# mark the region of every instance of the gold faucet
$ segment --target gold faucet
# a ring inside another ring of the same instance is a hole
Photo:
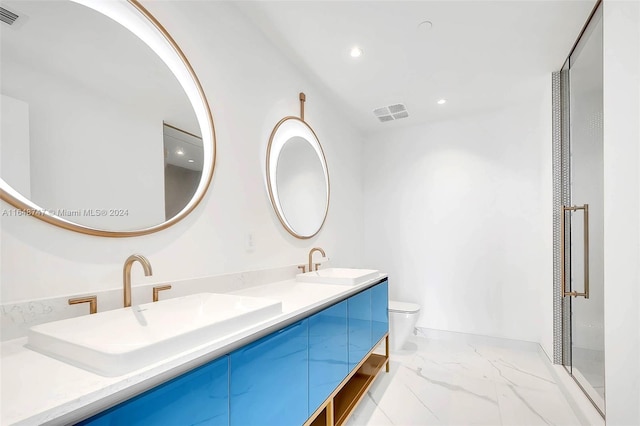
[[[153,302],[158,302],[159,300],[159,292],[162,291],[169,290],[173,287],[170,285],[162,285],[160,286],[154,286],[153,289]]]
[[[312,248],[309,253],[308,260],[308,270],[309,272],[313,271],[313,263],[312,259],[313,255],[314,252],[318,251],[323,255],[321,256],[326,257],[326,255],[323,249],[318,247],[314,248]],[[315,270],[317,270],[319,264],[316,264],[316,266]]]
[[[123,270],[124,296],[124,307],[131,307],[131,269],[134,262],[138,261],[142,265],[146,277],[152,275],[152,269],[150,264],[147,258],[143,256],[138,254],[133,255],[129,256],[125,262]]]
[[[89,303],[90,309],[90,314],[96,314],[97,312],[97,297],[98,296],[95,295],[91,296],[75,298],[68,299],[68,304],[71,305],[86,303]]]

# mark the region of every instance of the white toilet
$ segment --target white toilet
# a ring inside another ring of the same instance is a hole
[[[414,330],[420,313],[420,305],[411,303],[392,301],[390,299],[388,309],[389,314],[390,344],[391,351],[398,351],[402,349],[408,338]]]

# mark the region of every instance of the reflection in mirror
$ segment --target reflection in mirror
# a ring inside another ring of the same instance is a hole
[[[298,238],[305,239],[316,235],[324,223],[328,211],[329,199],[329,180],[326,162],[320,143],[312,129],[303,121],[295,117],[287,117],[278,123],[271,136],[267,154],[267,183],[272,204],[280,221],[288,232]]]
[[[203,144],[203,123],[197,117],[190,97],[169,67],[151,48],[131,31],[112,19],[90,8],[71,1],[21,1],[3,1],[3,7],[20,16],[13,25],[1,24],[1,121],[0,153],[2,190],[9,193],[16,192],[37,207],[72,223],[99,230],[122,232],[148,229],[162,224],[179,214],[192,200],[203,179],[210,179],[213,150],[212,133]],[[114,7],[130,9],[127,13],[141,14],[128,2],[113,2]],[[153,30],[164,45],[169,44],[159,30]],[[190,73],[186,61],[177,65]],[[192,85],[200,87],[192,73]]]
[[[327,203],[324,170],[312,145],[306,140],[299,136],[294,136],[284,143],[277,162],[276,180],[277,190],[283,214],[292,229],[300,235],[311,235],[315,233],[323,221]]]
[[[164,170],[165,206],[165,220],[170,219],[179,213],[187,204],[193,196],[201,179],[203,167],[203,145],[200,137],[165,123],[163,135],[165,166]]]

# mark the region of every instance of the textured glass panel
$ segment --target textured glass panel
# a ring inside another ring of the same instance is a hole
[[[570,147],[569,140],[570,136],[569,115],[569,61],[567,60],[565,66],[560,74],[562,119],[561,124],[562,139],[561,144],[561,200],[563,206],[571,206],[570,177]],[[562,281],[558,281],[558,292],[562,300],[562,362],[570,371],[571,361],[571,297],[563,297],[560,286]],[[559,214],[558,225],[558,238],[562,239],[558,244],[565,244],[565,255],[562,261],[564,268],[564,276],[567,283],[570,283],[570,275],[571,271],[570,264],[570,222],[565,214]],[[561,225],[564,221],[565,229],[565,234],[561,235]],[[562,269],[558,274],[559,279],[562,280]]]

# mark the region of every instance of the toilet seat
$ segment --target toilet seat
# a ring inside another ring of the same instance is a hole
[[[388,308],[389,312],[405,313],[417,313],[420,309],[420,305],[412,303],[393,301],[389,301]]]

